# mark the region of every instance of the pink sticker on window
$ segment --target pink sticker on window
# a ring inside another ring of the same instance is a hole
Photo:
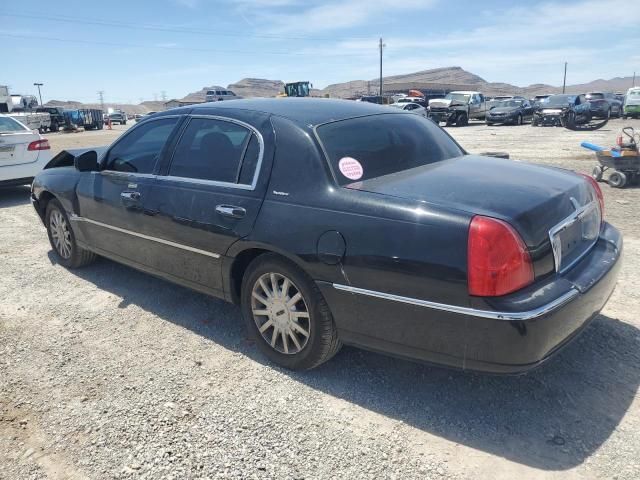
[[[339,160],[338,166],[341,173],[347,178],[351,180],[359,180],[363,175],[363,168],[361,164],[356,159],[349,157],[344,157]]]

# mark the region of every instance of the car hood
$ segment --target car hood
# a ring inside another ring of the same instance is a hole
[[[451,103],[451,100],[447,99],[433,99],[429,101],[429,106],[432,107],[449,107]]]
[[[544,244],[548,239],[548,230],[575,211],[572,197],[582,206],[594,200],[594,193],[584,178],[570,171],[497,158],[467,155],[400,172],[351,184],[347,188],[411,200],[505,220],[516,228],[527,245],[532,248]]]
[[[495,107],[490,109],[489,113],[492,114],[496,113],[500,114],[507,113],[513,113],[517,111],[519,107]]]

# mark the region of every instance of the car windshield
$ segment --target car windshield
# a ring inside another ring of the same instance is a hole
[[[572,95],[554,95],[545,100],[545,104],[551,106],[565,106],[569,104],[574,104],[576,96]]]
[[[460,147],[432,121],[413,114],[383,114],[337,121],[319,126],[316,130],[319,138],[324,148],[337,181],[342,187],[355,182],[383,176],[456,157],[464,154]]]
[[[640,91],[630,91],[628,94],[629,97],[640,97]]]
[[[471,96],[470,94],[463,94],[451,93],[446,95],[445,99],[455,101],[467,103]]]
[[[24,131],[29,129],[13,119],[9,117],[0,117],[0,133],[4,133],[19,132]]]
[[[604,99],[604,94],[600,93],[589,93],[591,94],[587,94],[586,97],[588,99]]]
[[[522,105],[524,101],[518,100],[502,100],[504,101],[500,101],[495,104],[496,107],[518,107]]]

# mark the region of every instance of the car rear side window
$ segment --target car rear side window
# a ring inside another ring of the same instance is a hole
[[[242,160],[251,148],[253,135],[249,129],[241,125],[223,120],[200,118],[192,118],[184,132],[176,148],[169,171],[170,176],[230,183],[243,183],[250,184],[251,181],[244,182]],[[253,177],[253,171],[245,175]],[[247,164],[247,173],[250,168]]]
[[[328,157],[336,179],[340,185],[347,185],[354,182],[379,177],[463,155],[462,149],[432,121],[413,114],[383,114],[333,122],[319,126],[316,131]]]
[[[106,170],[146,174],[151,174],[165,144],[170,136],[178,121],[178,117],[168,117],[148,121],[135,128],[113,147],[108,154]]]
[[[9,117],[0,117],[0,133],[13,132],[23,132],[29,129],[13,119]]]

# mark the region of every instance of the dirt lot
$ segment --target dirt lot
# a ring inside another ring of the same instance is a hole
[[[520,377],[485,376],[430,367],[345,347],[331,362],[312,372],[292,373],[269,365],[245,337],[238,308],[104,260],[82,270],[68,271],[55,263],[43,227],[28,202],[28,188],[15,188],[0,192],[0,479],[211,478],[443,478],[496,479],[527,478],[640,478],[640,317],[640,187],[615,190],[605,185],[606,217],[625,234],[625,257],[618,287],[602,314],[575,342],[542,368]],[[558,128],[472,126],[449,130],[470,152],[507,151],[513,158],[590,172],[595,157],[578,146],[583,139],[610,145],[623,123],[618,119],[596,133],[577,133]],[[50,135],[53,148],[106,144],[125,128],[116,126],[114,131]]]

